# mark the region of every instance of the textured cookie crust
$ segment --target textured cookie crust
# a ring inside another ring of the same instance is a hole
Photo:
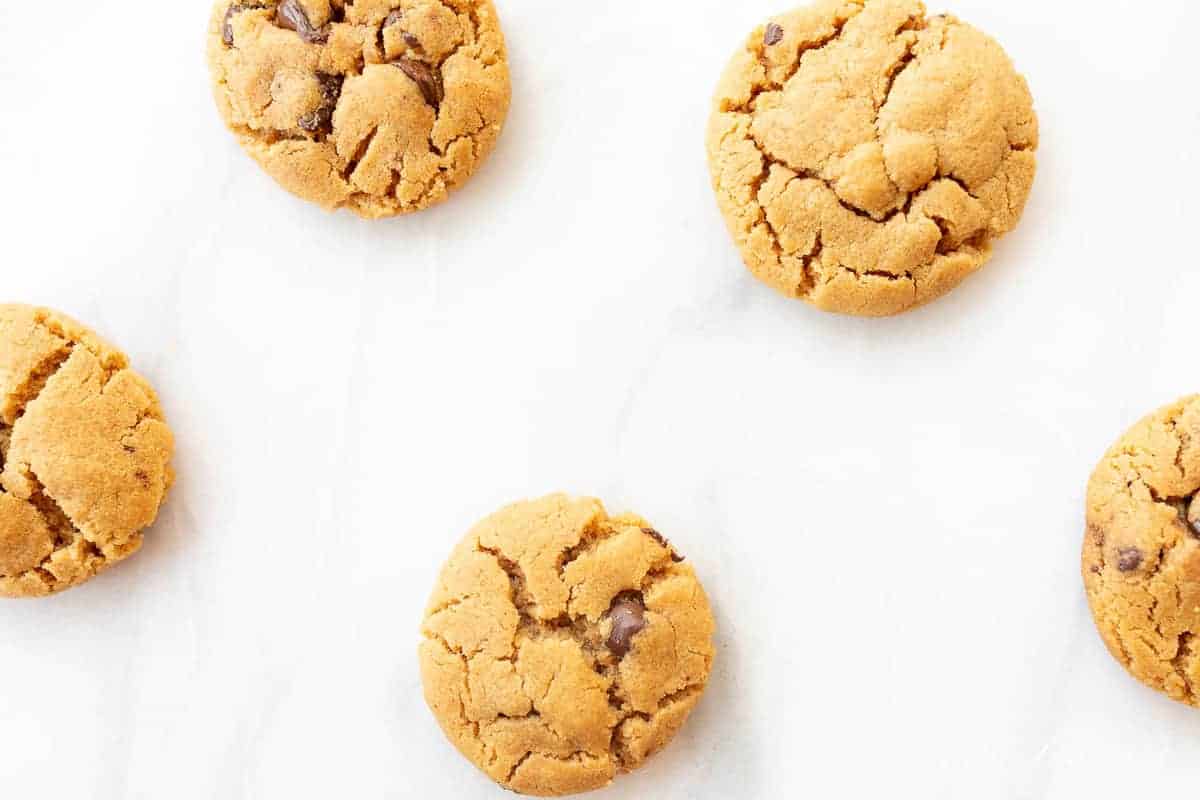
[[[1034,179],[1038,128],[1028,87],[997,43],[975,29],[949,16],[927,18],[920,0],[821,0],[813,5],[779,17],[755,31],[731,61],[718,86],[707,136],[709,164],[720,208],[750,271],[775,289],[829,311],[869,316],[897,314],[943,295],[990,258],[993,241],[1018,223]]]
[[[494,148],[510,103],[510,80],[502,31],[490,0],[217,0],[209,26],[208,53],[216,102],[223,119],[248,153],[288,191],[330,209],[346,207],[364,217],[378,218],[416,211],[444,200],[449,192],[468,178]]]
[[[556,496],[506,507],[477,525],[450,556],[429,602],[419,652],[427,702],[448,737],[464,755],[498,783],[519,793],[552,796],[591,790],[608,784],[617,773],[631,771],[670,741],[699,700],[711,671],[714,625],[707,598],[692,568],[643,520],[630,514],[609,519],[599,501]]]
[[[143,530],[153,522],[173,477],[169,465],[173,442],[155,394],[145,380],[130,370],[125,356],[81,325],[57,312],[18,305],[0,305],[0,597],[41,597],[75,586],[140,549]]]
[[[1109,450],[1089,480],[1087,495],[1087,527],[1083,549],[1083,579],[1095,622],[1110,652],[1138,680],[1178,701],[1200,707],[1200,593],[1200,502],[1195,501],[1200,485],[1200,396],[1189,397],[1158,411],[1136,424]]]

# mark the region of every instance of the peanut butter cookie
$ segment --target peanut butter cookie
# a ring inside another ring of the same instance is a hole
[[[217,0],[208,32],[208,53],[216,102],[223,119],[248,153],[287,190],[330,209],[345,207],[369,219],[417,211],[444,200],[449,191],[468,179],[494,148],[510,103],[510,82],[503,36],[492,0]]]
[[[173,442],[154,392],[144,379],[129,369],[126,356],[68,317],[50,310],[17,305],[0,305],[0,597],[40,597],[75,586],[136,552],[143,542],[143,532],[155,519],[173,477],[169,465]]]
[[[1087,490],[1087,527],[1083,550],[1083,578],[1094,620],[1111,654],[1138,680],[1178,701],[1200,707],[1200,577],[1200,409],[1200,396],[1191,396],[1158,411],[1136,424],[1109,450],[1092,475]]]
[[[720,208],[750,271],[777,290],[828,311],[868,316],[897,314],[944,294],[990,259],[993,241],[1017,225],[1034,179],[1038,127],[1027,85],[996,41],[948,15],[928,18],[920,0],[820,0],[812,6],[783,15],[756,30],[731,61],[719,84],[707,137],[709,163]]]
[[[713,661],[713,620],[705,594],[694,572],[663,537],[636,515],[609,518],[599,500],[555,496],[508,506],[477,525],[452,554],[429,601],[419,653],[427,702],[454,746],[497,783],[521,793],[552,797],[606,786],[617,773],[631,771],[671,740],[701,697]]]

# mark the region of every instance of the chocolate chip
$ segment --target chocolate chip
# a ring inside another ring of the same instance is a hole
[[[620,659],[631,649],[633,637],[646,627],[644,602],[639,594],[621,595],[613,604],[608,614],[612,624],[611,632],[606,643],[609,650]]]
[[[440,71],[424,62],[407,58],[401,58],[391,63],[417,84],[426,102],[436,110],[444,99],[444,85]]]
[[[1093,565],[1090,567],[1090,571],[1094,574],[1100,574],[1102,571],[1099,565]]]
[[[299,128],[311,134],[321,130],[330,130],[332,123],[332,117],[342,90],[343,80],[342,76],[318,72],[316,76],[322,96],[321,105],[313,111],[300,117],[297,124]]]
[[[422,48],[420,41],[415,35],[407,31],[401,31],[401,37],[405,43],[410,49],[421,50]],[[385,19],[382,27],[385,29],[398,23],[402,20],[404,15],[402,10],[397,10],[388,14]]]
[[[232,20],[235,15],[250,9],[263,8],[259,5],[254,3],[235,3],[229,6],[224,16],[222,27],[222,40],[225,45],[231,47],[234,45],[234,33],[232,27]]]
[[[784,30],[778,23],[769,23],[766,29],[764,37],[764,45],[768,46],[772,46],[779,43],[784,38]]]
[[[1141,550],[1135,547],[1118,549],[1118,569],[1122,572],[1128,572],[1136,570],[1141,566],[1143,559],[1143,554]]]
[[[677,554],[670,542],[661,534],[656,530],[652,528],[642,528],[643,533],[657,541],[662,547],[670,551],[672,560],[677,563],[684,561],[684,557]]]
[[[313,27],[305,10],[298,0],[284,0],[278,6],[276,14],[276,23],[281,27],[295,31],[302,39],[309,43],[325,43],[328,39],[329,32],[328,27],[318,29]]]

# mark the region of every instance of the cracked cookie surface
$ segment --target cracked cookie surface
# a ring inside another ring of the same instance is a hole
[[[1111,654],[1138,680],[1178,701],[1200,707],[1200,584],[1200,451],[1200,396],[1191,396],[1164,408],[1137,423],[1109,450],[1090,478],[1087,491],[1087,523],[1082,556],[1083,580],[1096,625]]]
[[[371,219],[418,211],[445,199],[450,191],[468,179],[495,147],[510,103],[510,81],[503,36],[492,0],[217,0],[208,31],[208,55],[216,103],[223,119],[247,152],[288,191],[330,209],[344,207]]]
[[[720,208],[747,266],[758,278],[783,293],[832,312],[878,317],[903,312],[946,293],[990,259],[993,242],[1017,224],[1034,181],[1038,127],[1028,87],[996,41],[949,16],[927,18],[920,0],[820,0],[813,5],[778,17],[756,30],[728,66],[718,86],[707,135],[709,165]]]
[[[644,520],[631,514],[609,518],[599,500],[556,495],[506,507],[478,524],[456,548],[443,569],[427,608],[419,654],[426,699],[446,735],[466,757],[500,785],[521,793],[554,797],[603,787],[619,773],[632,771],[671,740],[700,698],[712,668],[714,624],[707,598],[691,566]]]
[[[153,522],[173,477],[169,465],[173,441],[154,392],[144,379],[129,369],[126,356],[69,317],[50,310],[17,305],[0,305],[0,597],[40,597],[75,586],[136,552],[143,542],[143,530]]]

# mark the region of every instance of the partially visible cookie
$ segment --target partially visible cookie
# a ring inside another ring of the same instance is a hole
[[[144,530],[154,521],[173,477],[169,464],[174,442],[154,392],[144,379],[129,369],[126,356],[69,317],[50,310],[17,305],[0,305],[0,597],[40,597],[75,586],[140,549]]]
[[[720,207],[748,268],[771,287],[828,311],[876,317],[901,312],[943,295],[990,258],[994,241],[1017,225],[1034,180],[1038,127],[1028,87],[998,43],[952,16],[927,17],[921,0],[819,0],[811,6],[782,15],[756,30],[728,65],[717,90],[707,136],[708,161]]]
[[[449,191],[468,179],[494,148],[509,107],[510,82],[503,36],[492,0],[216,0],[208,32],[208,54],[216,102],[223,119],[245,149],[284,189],[330,209],[345,207],[365,217],[379,218],[420,210],[445,199]]]
[[[553,796],[586,791],[607,785],[617,773],[633,770],[672,739],[698,701],[709,677],[713,656],[713,619],[705,594],[691,566],[644,520],[631,514],[610,518],[599,501],[557,495],[505,507],[476,526],[457,547],[444,567],[426,611],[420,655],[426,699],[446,735],[467,758],[499,784],[522,794]]]
[[[1178,701],[1200,707],[1200,543],[1200,396],[1192,396],[1166,407],[1138,422],[1108,451],[1092,475],[1087,490],[1087,527],[1083,550],[1083,578],[1094,620],[1111,654],[1138,680]]]

